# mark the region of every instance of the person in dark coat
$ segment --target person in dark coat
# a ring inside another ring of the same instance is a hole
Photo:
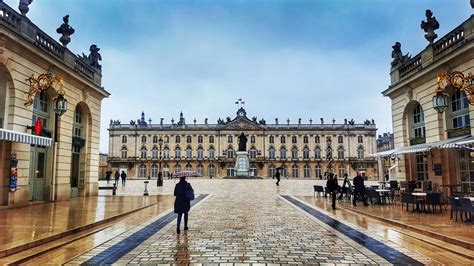
[[[348,179],[348,175],[346,172],[344,175],[344,179],[343,184],[340,191],[339,199],[342,199],[343,198],[343,194],[344,194],[348,195],[347,190],[348,190],[348,186],[352,185],[350,183],[349,177]]]
[[[354,189],[353,206],[356,206],[356,201],[359,196],[361,197],[364,203],[364,206],[368,206],[368,204],[365,197],[365,190],[364,179],[360,174],[358,171],[356,177],[354,177],[353,181]]]
[[[278,167],[276,170],[275,177],[277,180],[276,185],[279,186],[280,179],[280,175],[281,177]]]
[[[111,171],[107,171],[106,173],[106,177],[105,178],[107,182],[107,184],[109,184],[112,172]]]
[[[115,179],[115,181],[114,185],[117,187],[119,182],[120,176],[120,174],[118,170],[117,170],[114,175]]]
[[[332,174],[328,174],[328,178],[326,186],[327,192],[331,194],[332,202],[332,209],[335,210],[336,208],[336,195],[339,187],[336,177]]]
[[[190,201],[186,196],[186,190],[188,187],[192,190],[192,187],[190,183],[186,182],[185,177],[180,177],[180,181],[176,184],[174,192],[174,196],[176,197],[174,205],[174,213],[178,213],[177,220],[177,232],[179,235],[180,231],[180,225],[182,216],[184,213],[184,231],[188,230],[188,213],[190,209]]]
[[[125,184],[127,176],[125,172],[123,170],[120,176],[122,180],[122,186],[125,186]]]

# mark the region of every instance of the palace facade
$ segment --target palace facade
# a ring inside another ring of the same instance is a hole
[[[403,181],[416,181],[421,188],[443,191],[447,194],[458,192],[465,194],[474,194],[474,154],[472,150],[474,113],[474,80],[473,76],[474,66],[474,15],[468,18],[437,41],[435,31],[440,25],[427,9],[426,22],[422,23],[428,45],[425,49],[412,57],[402,54],[400,42],[394,43],[392,55],[391,84],[382,94],[391,99],[394,142],[394,149],[375,154],[385,162],[392,165],[391,179]],[[418,25],[414,25],[414,29],[422,39],[423,33]]]
[[[72,197],[97,195],[98,183],[99,141],[101,100],[110,94],[101,87],[101,69],[98,63],[100,55],[96,46],[92,44],[90,57],[78,56],[66,47],[74,30],[68,24],[68,16],[63,18],[64,22],[58,29],[64,36],[57,35],[60,43],[37,27],[27,16],[28,8],[26,1],[21,1],[19,8],[22,14],[19,13],[0,0],[0,207],[15,207],[27,205],[32,201],[53,201],[66,200]],[[58,24],[62,20],[58,16]]]
[[[322,178],[325,172],[329,170],[341,176],[346,173],[352,176],[359,170],[368,177],[374,177],[377,173],[375,160],[365,156],[376,151],[376,126],[373,120],[360,124],[345,120],[345,124],[336,124],[334,119],[331,124],[325,124],[322,119],[320,124],[309,123],[304,125],[299,118],[298,124],[293,124],[288,120],[282,125],[275,118],[275,124],[268,124],[262,119],[258,121],[256,117],[248,119],[245,108],[241,107],[237,112],[235,118],[219,119],[217,124],[208,124],[206,118],[203,124],[198,124],[195,119],[192,124],[187,124],[182,112],[177,123],[165,124],[162,119],[159,125],[147,123],[143,112],[140,119],[129,124],[121,124],[118,120],[110,122],[109,131],[109,168],[112,170],[127,171],[130,178],[158,178],[158,172],[162,171],[165,178],[174,173],[184,170],[194,170],[207,177],[220,177],[234,176],[238,136],[243,132],[248,137],[247,148],[250,160],[250,175],[266,178],[273,178],[276,168],[281,167],[283,176],[290,178]]]

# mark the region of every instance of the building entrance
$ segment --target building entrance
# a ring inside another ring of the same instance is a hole
[[[46,170],[46,166],[47,152],[45,148],[41,147],[32,147],[31,151],[30,160],[29,191],[30,189],[29,198],[30,201],[43,201],[44,199],[45,182]]]

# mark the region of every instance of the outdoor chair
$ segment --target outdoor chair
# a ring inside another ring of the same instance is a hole
[[[463,221],[463,214],[464,214],[466,218],[466,222],[471,221],[472,221],[472,213],[474,210],[470,199],[466,198],[459,198],[460,207],[461,217],[461,221]]]
[[[412,194],[408,192],[403,192],[402,194],[401,192],[402,198],[401,202],[402,204],[402,211],[405,203],[406,205],[407,212],[409,209],[409,204],[415,205],[415,200]]]
[[[312,186],[314,187],[314,196],[315,196],[317,192],[319,196],[320,195],[322,194],[320,193],[324,193],[324,188],[321,186],[316,185]]]
[[[399,189],[398,185],[398,181],[396,180],[393,180],[389,181],[390,188],[391,190],[394,189],[396,190]]]
[[[439,206],[440,212],[442,212],[441,193],[439,192],[430,192],[432,193],[427,193],[426,202],[426,203],[428,206],[428,210],[430,209],[430,205],[434,212],[436,210],[436,206]]]
[[[461,212],[461,208],[460,201],[454,197],[449,197],[450,204],[451,206],[451,210],[450,219],[454,218],[453,217],[453,213],[455,214],[455,218],[457,222],[457,213],[460,212]]]
[[[413,192],[415,190],[416,186],[416,181],[408,181],[407,187],[406,191],[409,192]]]
[[[379,192],[375,191],[375,189],[366,189],[366,195],[370,200],[371,204],[374,204],[374,198],[376,203],[380,203],[381,202],[381,198]]]

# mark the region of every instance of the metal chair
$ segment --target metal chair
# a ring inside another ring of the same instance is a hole
[[[317,191],[319,196],[321,194],[319,193],[324,193],[324,188],[321,186],[316,185],[312,186],[314,187],[314,197]]]
[[[451,210],[450,219],[454,218],[453,217],[453,211],[455,214],[455,218],[457,222],[457,213],[460,212],[461,212],[461,207],[460,202],[459,200],[454,198],[455,197],[449,197],[450,204],[451,206]]]
[[[401,192],[402,198],[401,202],[402,204],[402,211],[405,203],[406,205],[407,212],[409,209],[409,204],[415,205],[415,201],[414,197],[411,193],[407,192],[403,192],[402,194]]]
[[[461,217],[461,221],[463,221],[463,214],[465,214],[466,219],[466,223],[467,222],[472,220],[472,213],[474,210],[470,199],[466,198],[459,198],[460,207]]]
[[[441,193],[439,192],[430,192],[432,193],[427,193],[426,202],[427,205],[429,210],[431,205],[432,208],[434,212],[436,210],[436,206],[439,206],[440,212],[442,212]]]

